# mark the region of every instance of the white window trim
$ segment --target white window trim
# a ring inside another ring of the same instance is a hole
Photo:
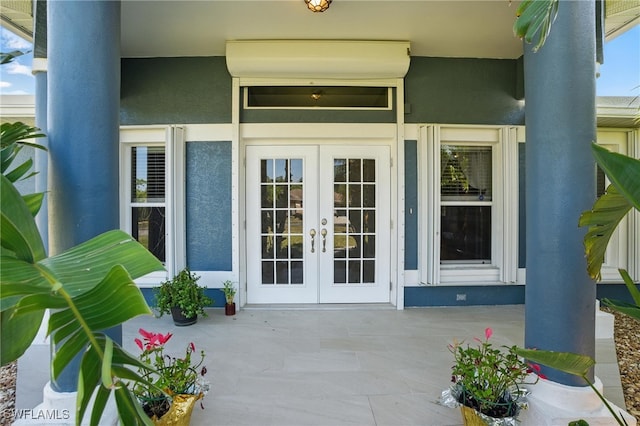
[[[159,271],[148,274],[136,280],[139,287],[153,287],[177,273],[178,265],[185,262],[177,262],[176,253],[184,252],[184,238],[176,238],[177,222],[184,222],[184,191],[181,186],[175,183],[184,181],[184,153],[183,128],[176,126],[122,126],[120,130],[120,228],[127,233],[132,234],[131,223],[131,147],[138,146],[165,146],[165,152],[165,214],[165,271]],[[180,210],[175,206],[181,206]]]
[[[419,234],[423,237],[419,243],[419,277],[421,283],[429,285],[456,285],[517,283],[518,234],[518,129],[514,127],[428,124],[420,126],[418,147],[419,165],[419,211],[423,213],[419,222]],[[440,190],[440,148],[442,143],[451,143],[459,145],[489,145],[493,147],[493,164],[492,177],[494,184],[492,207],[492,261],[491,265],[455,264],[444,265],[440,263],[440,213],[441,209]]]

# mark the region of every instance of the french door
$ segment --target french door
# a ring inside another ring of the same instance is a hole
[[[246,178],[247,240],[247,303],[369,303],[389,301],[390,221],[390,150],[388,146],[369,146],[306,145],[302,146],[247,146]]]

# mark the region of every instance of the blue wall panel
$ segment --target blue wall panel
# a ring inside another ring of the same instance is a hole
[[[201,271],[232,271],[232,219],[231,202],[232,198],[231,187],[231,142],[191,142],[186,144],[186,244],[187,264],[190,269]]]
[[[209,297],[213,300],[211,307],[214,308],[225,307],[225,299],[224,294],[222,290],[218,289],[207,288],[205,291],[205,295]],[[141,292],[146,302],[149,307],[155,307],[156,303],[155,288],[140,288]]]
[[[517,304],[524,304],[525,287],[521,285],[489,285],[485,286],[435,286],[405,287],[405,307],[444,306],[496,305]],[[466,300],[458,300],[462,294]]]

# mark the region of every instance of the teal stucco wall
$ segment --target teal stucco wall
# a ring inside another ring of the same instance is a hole
[[[121,95],[120,120],[122,125],[171,124],[231,123],[231,76],[227,73],[225,57],[185,57],[183,58],[149,58],[121,59]]]

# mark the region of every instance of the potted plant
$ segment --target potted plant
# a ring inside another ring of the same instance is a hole
[[[236,310],[235,305],[234,298],[237,290],[236,290],[231,281],[228,280],[223,283],[223,287],[222,291],[224,292],[226,302],[225,305],[225,315],[235,315]]]
[[[484,340],[475,338],[478,344],[474,346],[455,341],[448,346],[455,360],[452,370],[452,385],[442,393],[441,403],[450,407],[461,407],[465,425],[504,425],[515,424],[519,411],[524,405],[524,389],[518,387],[523,384],[535,384],[539,377],[533,373],[539,370],[539,366],[528,364],[516,354],[517,346],[494,348],[489,340],[492,335],[492,328],[486,328]]]
[[[165,353],[165,346],[172,336],[172,333],[163,334],[150,332],[140,328],[139,332],[142,338],[133,339],[142,352],[138,357],[142,362],[153,367],[153,370],[140,368],[139,373],[146,380],[146,384],[139,382],[133,385],[133,392],[147,415],[157,425],[188,425],[195,402],[203,397],[209,391],[209,383],[203,378],[207,371],[206,367],[202,366],[206,353],[201,349],[199,362],[192,361],[192,354],[196,352],[196,345],[192,342],[187,345],[184,357],[174,357]]]
[[[191,272],[188,268],[183,268],[173,279],[162,282],[159,287],[154,288],[156,303],[160,316],[166,313],[171,313],[174,321],[175,325],[182,326],[190,325],[196,323],[198,314],[207,316],[204,307],[209,306],[213,303],[212,299],[205,295],[205,287],[199,286],[197,283],[200,277]]]

